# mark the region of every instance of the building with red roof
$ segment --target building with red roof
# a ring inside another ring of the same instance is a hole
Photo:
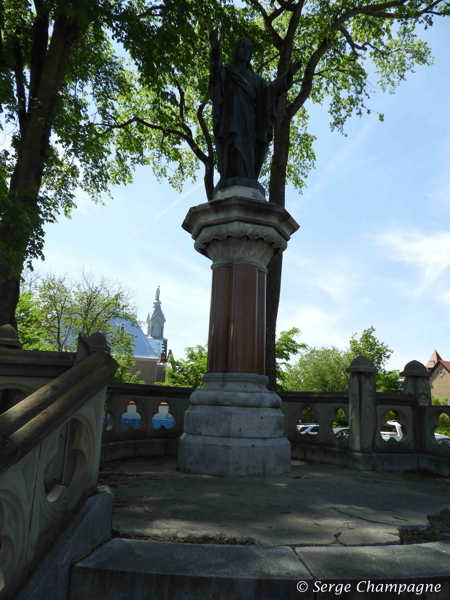
[[[450,405],[450,361],[444,361],[436,350],[432,354],[426,366],[426,367],[431,374],[430,383],[432,390],[432,396],[439,398],[441,400],[446,400]]]

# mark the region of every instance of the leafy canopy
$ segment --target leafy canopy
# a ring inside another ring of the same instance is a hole
[[[139,379],[140,373],[131,373],[135,364],[133,360],[134,336],[122,330],[111,321],[115,319],[127,320],[133,325],[140,325],[136,318],[135,309],[131,302],[131,294],[118,282],[105,277],[95,278],[93,274],[83,270],[80,281],[74,283],[66,276],[57,276],[50,274],[39,280],[33,282],[28,290],[25,284],[19,300],[18,310],[16,314],[19,338],[25,349],[52,350],[63,352],[76,350],[78,334],[82,333],[87,337],[98,330],[104,334],[113,354],[119,365],[114,380],[131,383],[140,383]]]
[[[181,39],[176,54],[170,57],[162,71],[155,71],[157,52],[138,62],[138,71],[129,75],[129,84],[120,95],[120,110],[105,117],[104,126],[108,133],[115,129],[114,143],[126,161],[150,165],[159,180],[165,178],[179,191],[188,178],[195,180],[196,171],[204,163],[206,195],[211,199],[213,180],[213,167],[216,163],[212,140],[211,108],[207,94],[209,59],[208,31],[219,24],[223,62],[229,61],[234,43],[243,35],[253,38],[253,68],[267,79],[272,79],[286,70],[291,62],[296,63],[296,75],[283,114],[291,124],[279,134],[288,140],[288,151],[281,166],[288,182],[301,192],[309,172],[315,166],[314,137],[308,130],[307,100],[315,104],[329,103],[330,128],[343,133],[346,120],[354,114],[360,116],[371,113],[370,98],[375,91],[369,78],[368,59],[378,75],[377,83],[382,91],[394,92],[396,88],[417,65],[432,65],[432,56],[427,44],[418,37],[418,30],[431,26],[436,16],[450,16],[450,5],[446,2],[427,3],[416,0],[399,0],[382,4],[359,0],[318,1],[314,0],[273,2],[269,0],[246,0],[241,9],[231,5],[210,10],[210,25],[199,17],[187,44]],[[262,173],[262,182],[268,189],[270,177],[274,175],[273,146],[269,152]],[[136,59],[136,50],[130,46],[130,54]]]
[[[30,266],[33,258],[43,258],[44,224],[56,221],[60,211],[69,217],[76,204],[76,189],[82,189],[97,203],[114,185],[131,183],[134,165],[142,160],[143,152],[139,147],[131,154],[119,145],[114,150],[115,136],[100,125],[105,122],[118,122],[123,114],[122,98],[133,94],[132,77],[125,59],[117,53],[118,44],[122,44],[143,74],[161,94],[161,100],[170,104],[164,84],[165,73],[178,68],[195,55],[197,39],[222,17],[222,7],[230,0],[109,0],[105,2],[81,0],[37,0],[33,3],[0,0],[0,130],[6,140],[0,152],[0,226],[14,228],[13,243],[0,238],[0,258],[9,264],[16,275],[20,275],[24,261]],[[24,156],[39,156],[27,176],[29,182],[19,181],[20,163],[24,164]],[[46,112],[42,119],[33,119],[45,104]],[[58,48],[67,53],[67,59],[60,60]],[[18,186],[22,195],[17,197]]]
[[[313,347],[308,348],[294,365],[287,364],[283,385],[286,391],[302,391],[321,392],[346,391],[348,387],[348,374],[346,370],[356,356],[365,355],[379,371],[375,376],[377,391],[382,392],[401,392],[403,379],[399,375],[398,371],[386,371],[385,366],[392,353],[388,346],[374,336],[375,328],[372,326],[363,331],[358,340],[354,333],[349,342],[349,347],[345,350],[341,350],[335,347],[317,349]]]
[[[185,359],[176,360],[172,358],[169,362],[169,367],[166,371],[166,381],[162,385],[166,385],[178,387],[191,387],[198,388],[204,385],[203,377],[207,370],[207,346],[198,345],[194,347],[189,347],[185,349],[186,355]],[[301,333],[298,328],[293,328],[285,332],[281,332],[276,344],[277,356],[277,373],[280,381],[282,381],[286,373],[281,368],[290,360],[291,356],[296,354],[307,345],[297,342],[293,337]]]

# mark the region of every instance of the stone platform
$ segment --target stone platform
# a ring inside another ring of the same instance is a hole
[[[406,528],[426,528],[428,517],[450,507],[450,481],[443,478],[356,471],[352,469],[292,462],[292,473],[270,477],[227,477],[187,474],[176,471],[176,459],[139,459],[133,458],[103,464],[100,481],[111,486],[116,496],[113,523],[115,537],[100,548],[74,565],[71,575],[69,600],[148,600],[244,600],[329,600],[337,598],[348,600],[448,600],[450,596],[450,539],[428,543],[400,545],[399,530]]]
[[[176,458],[133,458],[101,464],[100,483],[110,486],[115,496],[113,528],[120,535],[166,541],[227,543],[272,546],[321,546],[338,547],[400,544],[400,530],[425,528],[429,525],[427,517],[450,507],[450,478],[357,471],[348,468],[292,461],[292,470],[289,474],[267,477],[225,477],[181,473],[176,471]]]

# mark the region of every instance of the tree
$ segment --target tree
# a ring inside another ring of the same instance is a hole
[[[445,435],[450,437],[450,417],[444,413],[442,413],[439,418],[439,424],[437,428],[436,426],[435,432],[441,434]],[[448,398],[441,400],[436,397],[432,397],[432,406],[448,406],[449,402],[448,403]]]
[[[204,386],[203,377],[207,370],[207,350],[206,346],[198,345],[194,347],[189,347],[185,349],[186,355],[185,359],[176,360],[172,358],[169,368],[166,369],[166,380],[163,385],[167,385],[177,387],[188,387],[199,388]]]
[[[352,337],[349,343],[348,359],[349,363],[358,355],[365,355],[374,365],[378,371],[375,377],[377,387],[377,391],[386,393],[391,392],[402,392],[404,378],[400,378],[399,371],[386,371],[385,367],[389,359],[393,352],[387,345],[381,342],[374,336],[375,328],[372,326],[363,331],[359,340],[356,339],[356,332]]]
[[[312,347],[303,353],[294,365],[287,365],[286,374],[284,381],[284,389],[287,391],[300,391],[321,392],[346,391],[348,387],[348,376],[345,370],[349,365],[346,354],[342,351],[335,347],[319,349]]]
[[[307,344],[297,342],[293,337],[301,334],[301,331],[295,327],[287,331],[282,331],[279,336],[276,342],[276,356],[277,390],[282,391],[284,390],[284,384],[287,374],[285,369],[288,365],[288,362],[291,358],[291,356],[296,355],[302,350],[307,349]]]
[[[401,392],[403,383],[398,371],[386,371],[385,366],[393,351],[389,347],[374,336],[375,328],[372,326],[363,331],[358,340],[354,333],[349,342],[349,347],[345,350],[341,350],[335,347],[318,349],[312,347],[302,354],[295,365],[287,365],[284,389],[290,391],[333,392],[348,391],[348,374],[346,370],[356,356],[363,355],[370,359],[379,372],[375,376],[377,392]]]
[[[54,346],[52,343],[51,336],[44,325],[45,321],[45,316],[37,299],[34,295],[32,289],[21,293],[16,311],[16,318],[17,322],[20,326],[19,331],[19,340],[22,344],[24,349],[33,350],[53,350]]]
[[[55,350],[60,352],[76,350],[78,334],[82,333],[87,337],[98,330],[104,334],[115,358],[119,364],[114,380],[132,383],[139,383],[139,372],[132,375],[132,369],[135,365],[132,356],[134,344],[132,335],[122,330],[113,323],[114,319],[126,319],[134,325],[139,325],[135,315],[135,309],[132,305],[130,292],[118,282],[105,277],[95,278],[91,273],[82,271],[80,282],[73,283],[65,276],[48,275],[35,284],[33,288],[21,294],[16,314],[19,338],[25,349]]]
[[[378,72],[381,90],[393,92],[402,79],[417,65],[431,64],[432,59],[426,43],[418,39],[415,32],[416,26],[430,27],[435,16],[450,16],[450,5],[443,1],[398,0],[376,3],[365,0],[342,0],[317,2],[312,0],[247,0],[242,13],[244,21],[237,19],[231,27],[229,18],[224,20],[222,28],[225,46],[239,37],[242,23],[253,40],[255,70],[268,78],[283,74],[294,62],[296,74],[293,87],[281,99],[274,128],[274,143],[263,168],[262,181],[268,191],[270,201],[284,207],[286,183],[290,182],[301,192],[308,173],[314,164],[313,136],[307,131],[308,117],[306,102],[320,103],[330,99],[331,128],[343,133],[346,120],[353,114],[360,116],[371,111],[365,104],[371,93],[364,62],[369,56]],[[205,34],[202,40],[196,40],[192,48],[180,47],[180,55],[184,58],[167,71],[163,88],[159,78],[153,85],[143,64],[137,81],[142,87],[126,94],[120,123],[107,117],[105,124],[107,129],[116,128],[121,148],[132,156],[144,148],[148,156],[141,155],[141,164],[151,164],[158,177],[167,177],[177,189],[203,163],[206,195],[211,201],[213,186],[213,167],[216,163],[211,136],[210,110],[207,97],[208,66],[206,57],[209,51]],[[279,254],[269,264],[267,299],[267,337],[266,368],[271,388],[275,390],[276,374],[276,324],[281,280],[282,258]],[[231,8],[226,15],[231,18]]]
[[[189,347],[185,349],[186,355],[186,359],[174,360],[173,358],[169,361],[170,365],[166,372],[166,381],[162,385],[166,385],[178,387],[192,387],[196,388],[203,387],[204,383],[203,377],[207,370],[207,347],[198,345],[194,347]],[[280,390],[285,389],[282,387],[286,374],[282,367],[286,366],[292,355],[298,354],[300,350],[306,348],[306,344],[300,343],[295,340],[294,336],[301,334],[300,330],[295,327],[288,331],[281,332],[277,342],[277,371]]]
[[[96,127],[107,117],[114,121],[120,92],[125,93],[129,82],[124,61],[114,53],[111,38],[123,44],[139,65],[146,64],[146,72],[157,81],[157,75],[167,70],[183,45],[189,48],[191,39],[196,38],[199,18],[210,25],[209,12],[221,6],[223,0],[109,0],[105,2],[80,0],[34,0],[34,6],[29,1],[0,0],[0,128],[12,128],[10,147],[0,151],[0,324],[15,324],[14,315],[19,296],[20,277],[25,263],[29,266],[34,258],[43,256],[44,224],[55,221],[60,210],[68,216],[75,206],[74,193],[77,185],[88,192],[96,202],[114,184],[131,182],[133,161],[126,162],[119,147],[110,159],[112,135]]]

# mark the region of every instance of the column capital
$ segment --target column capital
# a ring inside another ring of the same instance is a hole
[[[271,203],[265,203],[246,198],[234,196],[191,207],[182,226],[190,233],[195,241],[195,250],[213,260],[213,267],[243,263],[255,265],[265,271],[269,261],[274,254],[282,253],[286,248],[291,235],[300,227],[284,208]]]

